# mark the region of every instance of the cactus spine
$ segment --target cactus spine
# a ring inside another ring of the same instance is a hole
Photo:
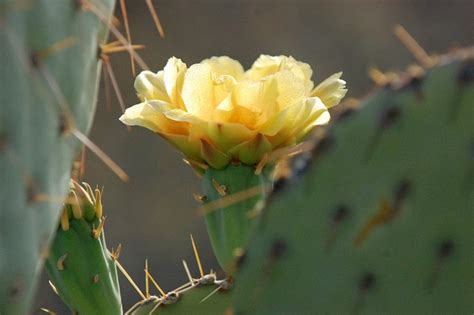
[[[69,182],[71,163],[78,152],[79,143],[73,136],[74,132],[87,133],[90,128],[95,106],[100,65],[98,58],[98,45],[105,40],[107,29],[94,14],[86,10],[85,5],[90,0],[51,0],[21,1],[3,0],[0,4],[0,40],[2,44],[0,66],[2,74],[0,89],[0,186],[0,314],[28,314],[40,271],[48,252],[48,247],[58,223],[61,201],[67,192]],[[110,17],[114,0],[94,0],[106,17]]]

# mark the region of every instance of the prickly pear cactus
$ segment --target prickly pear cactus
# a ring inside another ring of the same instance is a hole
[[[272,165],[263,169],[262,173],[256,174],[254,167],[243,165],[229,165],[223,170],[207,169],[204,174],[202,184],[206,206],[202,209],[209,209],[205,215],[207,228],[214,251],[220,265],[229,275],[235,271],[234,260],[246,247],[259,220],[271,183],[271,175]]]
[[[231,294],[224,289],[218,290],[219,289],[218,285],[212,284],[203,286],[199,286],[189,289],[184,293],[177,295],[173,295],[172,299],[168,298],[165,303],[163,297],[159,297],[153,296],[134,305],[130,310],[125,313],[127,315],[132,315],[177,314],[209,315],[212,314],[226,314],[225,312],[231,309]],[[203,301],[206,297],[210,297],[208,299]]]
[[[306,167],[302,157],[293,161],[296,175],[285,182],[280,181],[245,258],[240,260],[241,268],[236,277],[234,314],[452,314],[470,314],[474,309],[474,253],[472,249],[474,213],[474,65],[471,52],[463,51],[471,58],[463,61],[442,57],[439,65],[417,77],[403,77],[382,88],[365,103],[360,111],[345,112],[315,146]]]
[[[80,314],[94,314],[113,315],[122,313],[122,309],[117,271],[115,263],[115,257],[107,250],[103,228],[105,223],[105,218],[102,213],[101,192],[98,188],[93,191],[89,185],[82,186],[73,182],[69,198],[62,211],[59,228],[52,244],[48,258],[45,265],[53,285],[57,293],[73,312]]]
[[[72,134],[88,132],[94,112],[100,63],[98,59],[98,45],[106,39],[107,27],[86,7],[92,0],[48,0],[24,1],[2,0],[0,4],[1,79],[0,86],[0,205],[0,313],[5,315],[12,314],[26,314],[29,310],[31,299],[36,287],[39,271],[48,252],[48,245],[57,226],[62,200],[67,192],[69,182],[71,163],[78,152],[79,143]],[[92,1],[105,17],[110,17],[114,0],[96,0]]]

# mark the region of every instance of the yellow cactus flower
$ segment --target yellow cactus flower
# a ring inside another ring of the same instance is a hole
[[[238,161],[250,165],[257,164],[264,155],[278,148],[294,145],[299,142],[314,126],[327,124],[330,119],[328,108],[337,105],[346,93],[345,82],[341,78],[342,72],[334,74],[315,87],[311,79],[312,71],[310,66],[291,57],[262,55],[257,59],[249,70],[245,71],[239,62],[228,57],[213,57],[188,67],[180,59],[173,57],[169,59],[163,70],[156,73],[144,71],[136,77],[135,88],[142,102],[127,109],[120,119],[124,124],[142,126],[159,134],[179,149],[190,159],[208,164],[214,168],[221,169],[232,161]]]

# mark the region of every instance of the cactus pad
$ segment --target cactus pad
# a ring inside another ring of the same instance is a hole
[[[235,291],[235,314],[425,314],[473,313],[474,305],[474,253],[472,249],[474,212],[474,95],[472,51],[463,52],[471,57],[460,60],[442,57],[440,63],[421,76],[403,78],[384,87],[367,100],[360,110],[345,113],[328,129],[326,134],[314,147],[309,162],[300,157],[292,161],[299,166],[299,175],[277,185],[278,189],[272,196],[261,223],[238,273]]]
[[[52,244],[48,258],[45,265],[51,280],[58,294],[73,312],[84,314],[112,315],[121,314],[122,308],[115,259],[107,250],[103,228],[106,219],[102,215],[101,193],[97,188],[93,194],[91,187],[87,185],[83,187],[75,183],[68,198],[72,200],[64,206],[59,228]]]
[[[49,244],[56,229],[62,201],[67,192],[72,161],[78,153],[79,143],[73,135],[72,130],[87,134],[94,113],[100,65],[98,58],[98,45],[105,40],[107,29],[94,14],[84,8],[86,1],[70,0],[63,1],[49,0],[25,1],[3,0],[0,4],[0,40],[2,44],[0,66],[2,74],[0,88],[1,101],[0,112],[0,265],[0,313],[19,315],[28,313],[42,264],[47,255]],[[114,4],[113,0],[96,0],[104,15],[109,17]]]

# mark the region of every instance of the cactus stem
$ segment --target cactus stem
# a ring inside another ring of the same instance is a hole
[[[57,263],[56,261],[56,266],[59,271],[63,271],[65,267],[64,263],[67,257],[68,257],[68,253],[66,253],[64,254],[58,258]]]
[[[146,0],[146,3],[148,7],[150,13],[154,22],[156,28],[161,38],[163,38],[165,37],[165,33],[161,23],[158,16],[155,8],[152,2],[152,0]]]
[[[100,222],[97,228],[93,228],[92,232],[92,236],[96,239],[99,239],[103,230],[105,224],[106,218],[106,216],[103,216],[100,220]]]
[[[253,187],[231,194],[219,199],[209,202],[198,209],[198,212],[203,215],[210,213],[215,210],[221,208],[225,208],[258,195],[262,194],[262,187],[257,185]],[[268,187],[265,193],[268,193],[272,190]]]
[[[142,291],[141,291],[137,285],[133,280],[129,274],[125,269],[120,263],[118,260],[115,260],[116,264],[118,268],[127,280],[135,290],[140,296],[144,301],[146,298]]]
[[[190,236],[190,237],[192,245],[195,258],[196,262],[198,266],[199,272],[201,277],[204,277],[204,274],[202,265],[198,250],[194,239],[191,233]]]

